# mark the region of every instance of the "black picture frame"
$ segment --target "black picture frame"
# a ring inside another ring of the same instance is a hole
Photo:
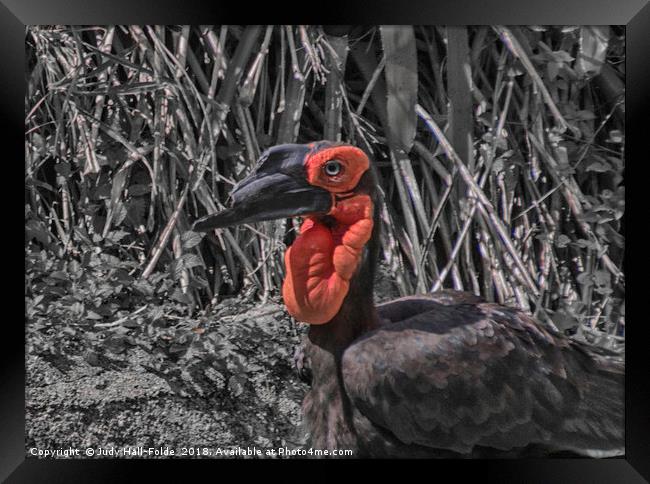
[[[13,167],[5,180],[13,179],[18,160],[24,157],[24,87],[25,81],[24,54],[25,26],[32,24],[150,24],[262,23],[345,24],[408,24],[471,25],[484,24],[591,25],[595,24],[626,25],[626,182],[628,186],[625,218],[628,232],[643,228],[647,219],[646,208],[629,203],[637,190],[634,185],[644,183],[641,171],[648,158],[644,137],[648,138],[646,119],[650,110],[650,6],[646,0],[495,0],[479,2],[470,0],[365,1],[361,0],[329,1],[326,8],[314,1],[310,8],[306,2],[269,3],[268,10],[239,2],[212,1],[204,6],[197,0],[163,0],[146,2],[142,0],[2,0],[0,7],[0,48],[2,63],[0,82],[2,97],[0,122],[7,141],[3,146],[4,166]],[[452,473],[454,479],[472,477],[495,482],[569,482],[592,483],[648,482],[650,475],[650,380],[647,376],[646,321],[638,316],[644,310],[643,293],[644,289],[643,271],[631,266],[630,259],[636,267],[645,256],[632,248],[641,245],[643,238],[627,232],[626,263],[627,309],[630,322],[626,336],[626,456],[619,459],[550,459],[540,460],[407,462],[408,467],[424,465],[425,475]],[[126,482],[137,479],[134,470],[145,467],[147,473],[156,470],[169,477],[172,465],[187,466],[188,461],[114,460],[59,460],[25,459],[25,421],[24,328],[17,324],[18,318],[4,317],[2,336],[0,394],[0,480],[10,482]],[[10,194],[19,184],[10,182],[3,186],[6,225],[15,220],[16,228],[5,232],[18,239],[20,209],[15,207],[16,196]],[[226,466],[226,461],[201,460],[188,462],[205,470],[207,465]],[[248,468],[272,466],[287,477],[291,471],[278,468],[286,461],[252,465]],[[4,295],[7,312],[21,296],[12,297],[10,288]],[[396,462],[369,462],[376,469],[395,468]],[[4,255],[7,260],[20,249],[10,244]],[[186,468],[181,476],[190,480],[196,471],[194,467],[189,475]],[[338,461],[326,463],[336,467],[349,465]],[[307,466],[308,472],[313,475],[317,468]],[[416,478],[410,471],[404,478]],[[229,461],[237,466],[242,461]]]

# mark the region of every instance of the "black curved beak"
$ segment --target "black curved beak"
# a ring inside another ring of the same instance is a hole
[[[331,210],[332,197],[328,191],[311,185],[306,181],[300,150],[294,153],[285,148],[280,159],[277,155],[273,158],[266,154],[262,158],[256,171],[236,185],[231,194],[232,206],[224,211],[206,216],[194,222],[192,231],[204,231],[240,224],[264,221],[304,215],[326,214]]]

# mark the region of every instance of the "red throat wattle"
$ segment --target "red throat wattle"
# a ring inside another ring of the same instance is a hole
[[[369,195],[360,194],[339,202],[328,215],[337,222],[332,226],[325,225],[316,217],[307,217],[301,226],[300,234],[285,254],[286,276],[282,287],[283,298],[288,311],[298,321],[314,324],[324,324],[331,320],[338,312],[348,291],[350,282],[360,263],[364,246],[370,238],[373,227],[373,205]]]

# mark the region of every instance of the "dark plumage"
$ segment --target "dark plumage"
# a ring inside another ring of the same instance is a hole
[[[304,404],[305,415],[312,430],[312,446],[328,448],[354,447],[360,455],[376,456],[492,457],[545,454],[564,451],[595,457],[618,455],[623,452],[623,362],[617,357],[599,356],[588,346],[548,331],[523,312],[495,304],[440,301],[434,296],[420,298],[404,298],[377,307],[382,325],[357,337],[336,357],[311,339],[304,349],[314,372],[313,387]],[[403,320],[395,320],[403,309],[408,313]],[[454,296],[445,294],[444,300]]]

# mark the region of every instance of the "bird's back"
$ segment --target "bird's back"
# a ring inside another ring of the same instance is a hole
[[[351,406],[357,433],[369,455],[397,455],[412,452],[416,455],[466,456],[515,455],[533,453],[573,452],[581,455],[601,457],[623,454],[623,387],[624,365],[622,358],[565,337],[543,327],[527,314],[512,308],[486,302],[472,294],[445,291],[428,295],[403,298],[377,306],[383,326],[361,336],[348,347],[342,358],[342,380]]]

